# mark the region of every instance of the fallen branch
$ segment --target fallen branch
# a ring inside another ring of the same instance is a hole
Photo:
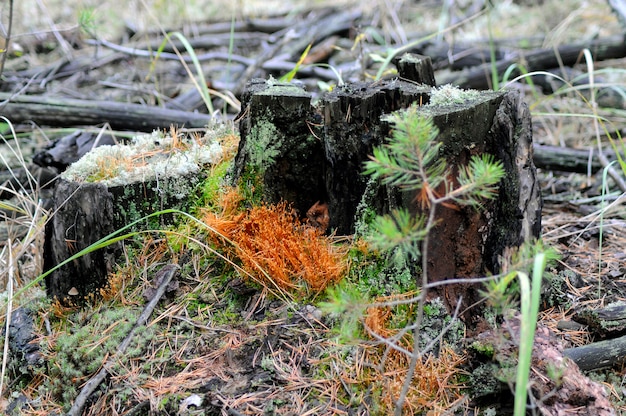
[[[563,355],[573,360],[582,371],[592,371],[606,368],[615,367],[620,368],[626,359],[626,335],[618,338],[592,343],[584,346],[565,349]]]
[[[595,61],[622,58],[626,55],[626,44],[623,36],[608,37],[574,45],[562,45],[555,49],[549,48],[516,55],[510,58],[497,61],[495,65],[498,74],[502,75],[508,68],[515,64],[522,64],[528,72],[557,68],[563,66],[573,66],[581,60],[581,54],[584,49],[589,49]],[[451,83],[464,88],[485,89],[492,87],[489,83],[491,79],[492,63],[486,63],[469,70],[451,74],[447,77],[438,80],[441,85]],[[514,71],[513,77],[519,75],[520,71]]]
[[[604,164],[598,157],[598,153],[597,149],[576,149],[565,147],[542,145],[534,143],[533,148],[534,154],[533,159],[535,166],[541,169],[568,172],[587,173],[589,169],[591,173],[595,173],[603,168]],[[604,149],[603,154],[608,160],[612,161],[617,159],[615,153],[609,149]]]
[[[5,116],[13,123],[35,122],[40,125],[55,126],[93,125],[109,123],[113,129],[151,132],[157,129],[167,129],[172,125],[189,128],[203,128],[213,119],[210,115],[136,104],[115,102],[84,100],[23,95],[16,96],[6,93],[0,93],[0,116]]]

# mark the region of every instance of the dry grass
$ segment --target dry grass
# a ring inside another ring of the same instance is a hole
[[[435,412],[431,414],[440,414],[463,403],[466,399],[462,392],[464,387],[460,380],[460,376],[467,374],[460,368],[466,361],[465,357],[447,346],[443,346],[438,353],[428,353],[422,359],[418,360],[413,379],[406,398],[403,409],[408,414],[418,414],[424,412]],[[395,401],[399,395],[406,378],[411,357],[404,352],[384,346],[366,347],[364,358],[370,366],[375,369],[370,376],[375,379],[375,383],[381,385],[383,389],[381,401],[390,413],[395,408]],[[414,350],[412,333],[406,333],[398,338],[401,328],[395,328],[391,327],[392,310],[388,307],[372,307],[368,309],[365,324],[370,330],[379,336],[392,341],[399,347],[409,352]],[[382,304],[403,298],[412,297],[414,293],[400,295],[378,299],[378,303]]]

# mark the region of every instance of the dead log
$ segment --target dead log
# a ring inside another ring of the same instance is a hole
[[[626,43],[623,36],[612,37],[593,40],[584,43],[569,45],[562,45],[555,49],[543,49],[529,52],[497,61],[495,65],[500,76],[510,67],[515,64],[523,64],[527,72],[557,68],[564,66],[572,66],[579,62],[583,49],[589,49],[595,61],[623,58],[626,54]],[[466,88],[486,89],[491,87],[491,63],[486,63],[465,71],[454,73],[438,81],[443,84],[451,83]],[[517,71],[512,77],[519,75]]]
[[[5,93],[0,93],[0,116],[6,117],[13,123],[35,122],[39,125],[56,126],[68,126],[95,125],[109,123],[113,129],[149,132],[159,129],[169,129],[171,125],[189,128],[198,128],[205,127],[212,119],[210,115],[161,108],[136,104],[46,97],[40,96],[15,96]]]
[[[240,130],[241,140],[235,163],[235,179],[249,179],[248,173],[260,172],[264,198],[271,203],[283,199],[292,203],[302,216],[318,201],[327,203],[330,217],[330,230],[340,234],[353,234],[357,209],[366,193],[368,179],[362,175],[363,165],[375,146],[382,145],[390,134],[390,125],[380,117],[415,103],[421,104],[423,113],[432,117],[440,132],[439,139],[443,144],[442,155],[454,170],[465,165],[471,156],[486,153],[492,154],[504,164],[507,174],[500,185],[498,198],[485,204],[482,210],[438,208],[439,223],[431,238],[429,273],[432,282],[455,277],[472,277],[499,271],[498,258],[506,248],[519,246],[525,240],[540,235],[541,200],[533,160],[530,113],[517,92],[511,91],[463,93],[459,90],[432,91],[431,86],[398,80],[373,83],[355,83],[339,87],[322,97],[318,107],[310,107],[310,95],[298,86],[258,81],[250,85],[243,98]],[[367,191],[374,198],[367,201],[378,213],[383,213],[400,204],[416,212],[415,195],[405,195],[379,188]],[[469,306],[480,297],[469,286],[449,285],[439,293],[453,309],[461,293]]]
[[[592,334],[601,338],[605,338],[618,335],[626,332],[626,302],[614,302],[603,308],[595,309],[585,308],[576,312],[572,318],[574,321],[587,326]]]
[[[577,149],[565,147],[542,145],[535,143],[533,146],[534,153],[533,160],[536,167],[541,169],[568,172],[587,173],[588,169],[592,173],[596,173],[604,167],[598,156],[598,149]],[[609,161],[618,160],[614,151],[610,149],[604,149],[603,152]]]
[[[622,336],[617,338],[592,343],[584,346],[565,349],[563,354],[574,361],[582,371],[592,371],[610,368],[622,368],[626,362],[626,336]]]

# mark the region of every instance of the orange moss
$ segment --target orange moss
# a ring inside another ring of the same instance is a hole
[[[290,207],[285,203],[255,207],[241,213],[237,209],[242,197],[235,190],[224,194],[220,201],[223,213],[217,214],[208,211],[204,212],[203,221],[219,235],[212,235],[214,240],[241,260],[243,268],[262,284],[275,285],[284,290],[303,289],[318,293],[323,290],[330,284],[340,280],[345,270],[344,253],[334,245],[318,230],[301,222]]]

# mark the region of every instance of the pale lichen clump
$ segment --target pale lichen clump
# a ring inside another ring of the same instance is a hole
[[[131,183],[152,181],[167,178],[174,178],[198,173],[202,167],[219,161],[223,153],[222,146],[217,142],[215,132],[208,133],[203,137],[181,139],[176,133],[174,137],[166,136],[161,132],[156,131],[151,134],[139,135],[132,139],[131,143],[127,145],[101,146],[94,149],[68,168],[62,175],[66,180],[78,182],[98,182],[110,187],[124,185]]]
[[[464,90],[450,84],[447,84],[440,87],[433,87],[431,90],[430,100],[427,106],[446,106],[463,104],[469,101],[475,100],[481,96],[481,92],[474,90]]]

